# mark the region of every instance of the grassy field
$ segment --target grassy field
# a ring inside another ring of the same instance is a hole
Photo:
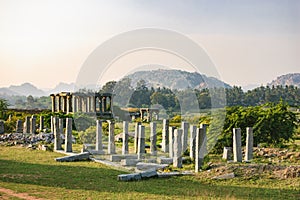
[[[287,179],[283,180],[259,178],[251,179],[246,179],[242,177],[238,177],[228,180],[214,180],[206,178],[199,173],[197,176],[190,176],[166,178],[157,178],[134,182],[121,182],[117,181],[117,175],[124,173],[124,172],[96,163],[87,161],[83,162],[61,163],[55,162],[54,158],[62,156],[61,154],[28,149],[21,147],[8,147],[0,146],[0,199],[19,199],[17,194],[29,195],[24,199],[35,199],[39,198],[46,199],[300,199],[300,179]],[[6,189],[12,190],[13,194],[4,191]]]

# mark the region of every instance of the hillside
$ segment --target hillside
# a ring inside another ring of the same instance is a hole
[[[137,82],[140,80],[144,80],[147,84],[148,87],[152,87],[156,88],[160,87],[164,87],[172,89],[178,89],[180,90],[188,88],[199,89],[207,88],[220,87],[230,88],[231,86],[213,77],[207,77],[206,75],[200,74],[196,72],[190,72],[178,70],[171,70],[157,69],[159,70],[145,71],[139,71],[132,74],[126,76],[125,78],[130,78],[132,82],[132,86],[135,87]]]
[[[278,77],[270,83],[269,82],[268,86],[274,86],[283,85],[281,86],[289,85],[293,85],[299,87],[300,87],[300,73],[292,73],[284,75]]]

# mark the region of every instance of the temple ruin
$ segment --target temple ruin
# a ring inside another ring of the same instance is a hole
[[[89,113],[96,113],[97,116],[105,118],[113,118],[113,113],[112,109],[113,101],[113,94],[109,93],[103,93],[93,92],[83,93],[77,92],[73,93],[67,92],[61,92],[59,93],[50,95],[52,104],[52,112],[62,112],[67,114],[72,113],[78,112]]]

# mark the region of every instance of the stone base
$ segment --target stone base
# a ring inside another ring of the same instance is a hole
[[[89,155],[91,155],[87,152],[84,153],[73,155],[62,157],[56,158],[55,160],[59,162],[67,162],[78,161],[85,160],[89,159]]]
[[[139,173],[128,174],[124,174],[118,175],[118,180],[121,181],[137,181],[143,179],[145,179],[153,177],[157,177],[158,175],[156,171],[154,170],[149,170],[151,171],[147,171]]]
[[[137,159],[122,159],[120,164],[123,166],[136,166],[137,163],[141,161]]]
[[[159,157],[157,159],[157,163],[162,164],[172,164],[173,162],[173,158]]]
[[[137,159],[137,155],[128,155],[130,154],[126,155],[114,154],[115,155],[110,155],[110,156],[109,160],[113,162],[119,162],[124,159]]]
[[[145,171],[150,170],[154,170],[163,169],[167,167],[169,165],[167,164],[161,164],[149,163],[139,162],[138,164],[137,162],[136,168],[139,170]]]

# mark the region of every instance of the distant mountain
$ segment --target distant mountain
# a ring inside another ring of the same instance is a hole
[[[178,89],[180,90],[188,88],[199,89],[218,87],[223,87],[228,88],[232,87],[230,85],[221,81],[216,78],[212,77],[207,77],[206,75],[200,74],[196,72],[190,72],[178,70],[173,70],[157,69],[159,70],[145,71],[139,71],[129,75],[125,76],[126,78],[130,78],[132,82],[133,87],[135,87],[138,81],[143,80],[145,81],[148,87],[152,87],[156,88],[160,87],[164,87],[172,89]]]
[[[281,86],[289,85],[293,85],[299,87],[300,87],[300,73],[292,73],[284,75],[278,77],[270,83],[266,85],[271,86],[275,85],[273,86],[283,85]]]
[[[16,85],[9,86],[8,88],[0,88],[0,93],[1,95],[14,96],[12,95],[19,96],[26,96],[31,95],[37,97],[41,96],[45,96],[45,92],[39,89],[33,85],[29,83],[24,83],[24,84],[16,86]]]
[[[249,90],[252,90],[260,86],[259,84],[247,84],[249,85],[242,86],[243,91],[246,92]]]
[[[67,84],[69,83],[63,83],[61,82],[57,85],[56,85],[54,89],[49,90],[46,92],[48,95],[52,93],[67,92],[73,92],[75,87],[75,84],[73,83]]]

